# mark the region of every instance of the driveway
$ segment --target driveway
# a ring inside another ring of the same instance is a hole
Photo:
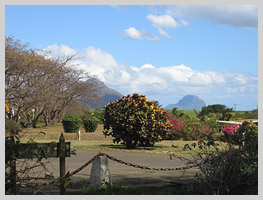
[[[150,170],[140,169],[125,165],[109,159],[109,166],[113,185],[130,186],[137,186],[141,185],[146,186],[156,186],[171,185],[179,182],[183,182],[191,180],[195,175],[199,168],[193,168],[185,170],[167,171],[156,171]],[[187,161],[174,157],[171,160],[169,154],[159,154],[153,153],[118,151],[102,151],[102,153],[105,153],[120,160],[134,164],[139,165],[155,168],[172,168],[185,167]],[[76,150],[77,155],[73,155],[70,157],[66,158],[66,170],[71,172],[75,170],[81,166],[89,160],[94,156],[100,152],[97,150]],[[71,188],[69,187],[67,191],[79,189],[81,192],[81,186],[82,188],[84,182],[88,182],[89,181],[92,164],[91,164],[76,174],[72,176],[72,182],[78,183],[82,182],[82,186],[80,184],[80,188],[76,188],[77,186],[73,184]],[[50,158],[51,165],[48,165],[49,170],[52,171],[55,177],[59,177],[59,159],[55,158]],[[50,194],[59,194],[59,190],[56,184],[52,184],[54,185],[44,188],[40,191],[47,192]],[[190,159],[192,157],[187,157]],[[187,158],[186,156],[183,157]]]

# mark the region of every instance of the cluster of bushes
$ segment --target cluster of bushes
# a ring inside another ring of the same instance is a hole
[[[197,144],[187,145],[186,148],[190,150],[197,147],[201,152],[195,157],[194,162],[200,164],[200,171],[196,177],[196,185],[198,188],[200,194],[207,194],[214,195],[212,194],[229,195],[243,195],[241,194],[249,195],[253,194],[254,195],[258,194],[258,125],[245,121],[241,125],[228,128],[223,130],[225,134],[225,141],[224,145],[220,145],[211,138],[207,140],[200,140]]]
[[[250,119],[258,119],[258,109],[248,112],[248,111],[245,112],[235,111],[231,108],[228,108],[224,105],[219,104],[216,104],[212,105],[204,106],[200,112],[198,113],[196,113],[198,118],[203,121],[206,120],[224,120],[228,121],[231,120]]]
[[[197,140],[202,139],[213,136],[217,131],[218,130],[215,125],[211,122],[209,122],[210,124],[185,116],[182,118],[177,118],[178,116],[177,115],[168,113],[167,115],[169,123],[170,123],[169,133],[166,139],[173,140],[179,139],[188,140]]]
[[[86,111],[84,115],[80,116],[75,114],[71,114],[64,117],[62,120],[63,127],[65,132],[68,133],[74,133],[78,132],[79,129],[82,124],[86,132],[95,132],[98,126],[98,124],[102,122],[103,120],[104,113],[102,109],[96,109],[92,112],[93,111]]]

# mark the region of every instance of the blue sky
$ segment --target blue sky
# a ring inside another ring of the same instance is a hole
[[[5,34],[20,40],[24,43],[29,42],[31,47],[51,51],[51,56],[65,56],[77,53],[74,64],[105,82],[108,86],[119,91],[124,95],[135,92],[147,95],[148,99],[157,100],[164,106],[175,103],[185,95],[190,94],[197,95],[209,105],[219,103],[232,107],[237,104],[237,110],[250,110],[257,107],[258,53],[257,6],[251,6],[108,6],[104,5],[94,6],[10,6],[5,6]]]

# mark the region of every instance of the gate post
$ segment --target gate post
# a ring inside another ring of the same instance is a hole
[[[61,195],[65,195],[66,190],[65,185],[65,177],[64,179],[65,173],[65,148],[66,150],[65,139],[63,133],[61,133],[59,140],[59,156],[60,162],[59,160],[60,170],[60,184],[61,182],[60,189],[60,193]]]

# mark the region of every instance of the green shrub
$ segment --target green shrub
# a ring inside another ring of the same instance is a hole
[[[89,117],[87,117],[83,119],[83,125],[86,132],[95,132],[98,126],[99,120],[100,119],[95,118],[97,117],[91,116]]]
[[[104,130],[103,132],[105,136],[110,136],[114,137],[113,142],[119,143],[120,142],[125,145],[127,149],[135,148],[138,146],[144,146],[149,147],[154,145],[154,143],[158,142],[165,138],[168,132],[168,128],[169,124],[167,121],[167,112],[161,108],[155,105],[154,102],[146,100],[146,96],[137,94],[133,94],[133,96],[128,95],[128,96],[114,102],[107,104],[105,108],[104,121]]]
[[[94,116],[95,117],[99,120],[99,123],[102,123],[103,122],[104,114],[104,110],[100,108],[95,108],[97,109],[92,109],[87,111],[82,115],[81,116],[82,120],[83,120],[88,117]]]
[[[68,133],[76,133],[79,129],[82,122],[81,118],[80,117],[80,116],[73,114],[65,116],[62,120],[63,127],[65,132]]]
[[[254,195],[258,194],[258,126],[250,122],[243,122],[236,130],[233,136],[226,139],[226,144],[219,146],[221,143],[217,143],[211,138],[206,141],[201,139],[197,144],[187,145],[185,147],[191,150],[193,148],[197,148],[202,151],[194,159],[195,164],[200,163],[200,171],[195,178],[198,185],[202,186],[203,194],[208,194],[231,195],[254,194]]]
[[[6,120],[5,123],[5,128],[6,132],[10,134],[11,136],[15,136],[19,134],[18,133],[22,130],[20,125],[14,120]]]
[[[96,108],[94,112],[94,115],[99,121],[101,124],[103,122],[104,114],[104,110],[100,108]]]

